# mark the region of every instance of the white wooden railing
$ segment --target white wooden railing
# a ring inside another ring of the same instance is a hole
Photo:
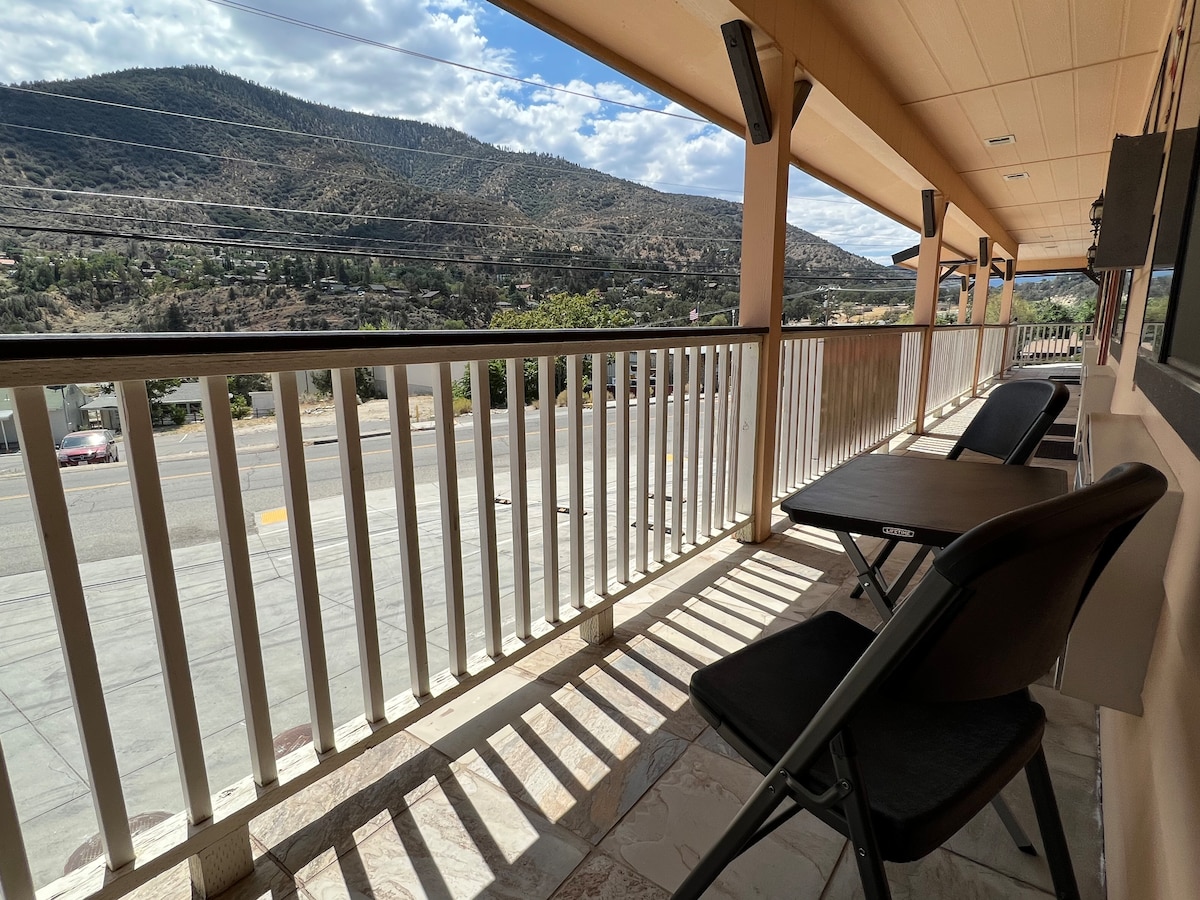
[[[785,497],[804,484],[850,458],[911,427],[915,420],[920,372],[923,329],[907,327],[821,329],[785,328],[781,356],[774,491],[777,500]]]
[[[978,326],[946,326],[934,329],[933,333],[926,405],[926,409],[930,413],[966,395],[972,390],[978,341]]]
[[[1078,362],[1082,360],[1084,344],[1092,337],[1093,323],[1068,323],[1020,324],[1013,327],[1009,365],[1013,367]]]
[[[56,895],[87,896],[117,876],[122,894],[191,856],[238,861],[203,876],[209,894],[247,873],[250,856],[247,822],[484,679],[575,626],[597,640],[611,632],[611,605],[636,585],[739,527],[736,471],[744,390],[740,373],[744,348],[762,339],[754,330],[680,329],[636,332],[267,335],[5,339],[0,383],[12,387],[29,497],[43,558],[103,852],[101,859],[57,881]],[[120,763],[146,733],[115,730],[97,659],[121,648],[100,647],[90,617],[96,586],[84,582],[42,387],[48,383],[110,381],[116,385],[141,556],[173,744],[184,808],[178,816],[133,836]],[[181,547],[173,547],[144,378],[199,377],[224,579],[250,768],[216,777],[206,755],[179,589]],[[299,723],[278,719],[269,697],[243,491],[226,375],[249,371],[272,372],[297,627],[294,644],[269,648],[302,659],[311,743],[277,759],[274,737]],[[338,719],[330,695],[330,666],[306,470],[296,372],[331,368],[355,636],[362,699],[350,716]],[[355,366],[386,366],[395,525],[389,534],[371,528],[369,512],[380,500],[366,489],[354,373]],[[420,519],[406,368],[413,363],[435,363],[436,522]],[[29,853],[9,778],[0,755],[0,885],[7,900],[26,900],[35,888]],[[523,396],[527,362],[536,365],[540,408],[527,426],[524,404],[499,417],[488,402],[488,359],[504,358],[509,397]],[[462,472],[457,458],[450,361],[467,361],[472,371],[472,467]],[[400,693],[386,691],[380,640],[381,608],[402,608],[408,676]],[[380,594],[374,574],[389,556],[399,558],[401,590]],[[612,398],[586,407],[583,374],[590,362],[599,400],[611,358]],[[566,360],[565,419],[556,413],[558,359]],[[508,444],[507,484],[496,481],[496,439]],[[440,553],[441,596],[434,596],[429,571]],[[430,643],[434,624],[445,626],[445,650]],[[480,547],[477,565],[463,565],[467,545]],[[502,566],[496,548],[511,541],[513,558]],[[427,533],[440,528],[440,552]],[[556,433],[566,430],[565,454]]]
[[[571,332],[330,333],[298,335],[0,337],[0,384],[13,389],[29,497],[76,718],[103,855],[55,882],[54,896],[122,895],[188,858],[209,894],[237,880],[251,863],[248,821],[575,626],[591,641],[611,634],[612,605],[638,586],[747,523],[744,467],[752,463],[759,397],[747,354],[759,356],[766,329],[688,329]],[[143,581],[171,731],[162,755],[175,757],[183,809],[145,832],[132,834],[120,762],[144,732],[115,729],[97,658],[123,651],[99,644],[90,616],[95,589],[83,573],[51,433],[43,386],[62,382],[114,382],[119,399],[130,490],[141,549],[132,578]],[[927,331],[914,327],[785,329],[781,346],[773,471],[753,475],[770,479],[776,498],[914,425],[924,366],[928,366],[927,409],[944,407],[1000,372],[1005,333],[998,328],[946,327],[929,334],[930,360],[921,359]],[[240,695],[247,764],[231,772],[204,755],[200,705],[206,691],[196,687],[180,595],[187,549],[174,545],[144,380],[171,377],[200,379],[219,548],[214,555],[229,606],[231,684]],[[273,372],[277,444],[288,535],[279,552],[290,561],[295,637],[264,651],[256,590],[257,554],[251,551],[227,374]],[[344,536],[354,632],[333,656],[320,598],[327,572],[318,561],[331,539],[313,519],[296,373],[331,368],[341,495],[337,542]],[[384,366],[389,418],[390,497],[367,489],[354,368]],[[0,881],[5,900],[26,900],[35,894],[30,852],[7,771],[0,737]],[[409,419],[409,366],[434,364],[434,478],[420,477]],[[302,661],[303,713],[282,714],[271,702],[266,671],[278,652]],[[467,362],[472,376],[471,465],[459,465],[450,363]],[[503,359],[508,397],[523,397],[528,367],[536,369],[537,411],[490,409],[488,360]],[[353,657],[360,690],[351,704],[330,696],[331,658]],[[403,622],[403,665],[388,667],[379,637],[384,614]],[[277,754],[275,737],[307,725],[312,743]],[[398,586],[378,587],[375,574],[399,562]],[[553,402],[564,380],[566,403],[561,418]],[[584,372],[596,387],[589,409]],[[379,506],[393,518],[380,526]]]

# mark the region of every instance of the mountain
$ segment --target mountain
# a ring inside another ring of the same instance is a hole
[[[448,128],[413,121],[354,113],[305,101],[210,68],[132,69],[75,80],[0,87],[0,222],[75,231],[0,231],[0,245],[10,250],[68,250],[77,254],[109,249],[128,254],[158,243],[170,248],[157,256],[184,252],[157,239],[182,235],[207,254],[247,244],[248,255],[270,258],[301,251],[368,249],[381,265],[469,266],[485,277],[574,290],[610,287],[614,276],[644,270],[650,281],[673,281],[672,272],[737,273],[741,205],[707,197],[665,193],[542,154],[509,152]],[[879,275],[885,269],[797,228],[788,227],[787,269],[796,276]],[[136,243],[118,236],[140,234]]]

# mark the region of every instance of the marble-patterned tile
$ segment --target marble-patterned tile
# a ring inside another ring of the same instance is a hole
[[[241,880],[219,895],[220,900],[286,900],[299,895],[299,886],[297,880],[278,865],[269,856],[261,855],[255,861],[255,868],[252,874]],[[190,889],[186,894],[178,895],[181,900],[191,897]]]
[[[694,739],[706,725],[691,704],[688,691],[690,679],[696,667],[647,636],[634,641],[621,653],[612,655],[600,665],[585,673],[577,689],[595,701],[622,713],[648,733],[664,729],[689,740]]]
[[[670,895],[666,891],[601,853],[593,853],[553,895],[552,900],[669,900]]]
[[[532,675],[516,667],[511,667],[495,675],[426,716],[407,729],[413,735],[453,759],[457,759],[498,731],[554,691],[554,685],[539,681]]]
[[[342,836],[358,830],[381,811],[389,809],[401,802],[410,803],[417,799],[419,791],[432,789],[437,780],[450,777],[451,759],[407,733],[401,732],[251,821],[250,832],[289,873],[296,873],[339,842]]]
[[[854,598],[850,597],[850,592],[857,583],[856,578],[852,577],[847,579],[821,608],[816,612],[836,611],[872,629],[878,629],[882,623],[880,615],[870,600],[866,597]]]
[[[585,688],[567,687],[501,731],[459,762],[469,770],[491,781],[550,820],[593,842],[600,840],[687,748],[687,741],[662,729],[645,730],[627,709],[618,712]]]
[[[711,727],[707,727],[694,741],[695,744],[711,752],[742,764],[753,771],[753,767],[743,759],[739,753],[734,749]]]
[[[1024,774],[1017,776],[1001,793],[1010,809],[1034,844],[1040,854],[1035,857],[1022,853],[1017,849],[991,805],[984,809],[945,844],[945,848],[1004,874],[1052,893],[1052,885],[1035,813]],[[1095,778],[1081,778],[1060,771],[1052,773],[1052,780],[1081,896],[1085,900],[1104,900],[1105,892],[1102,881],[1103,839]]]
[[[1037,888],[1001,874],[942,849],[938,849],[921,860],[905,864],[886,863],[885,868],[893,900],[927,900],[933,898],[960,900],[1047,900],[1051,895]],[[820,895],[823,900],[860,900],[864,896],[854,857],[846,851],[824,893]]]
[[[550,897],[590,851],[590,844],[524,808],[492,784],[461,769],[450,779],[437,783],[411,806],[383,812],[372,824],[383,825],[364,837],[348,836],[333,859],[327,853],[319,870],[311,866],[299,875],[304,893],[318,900],[341,898],[512,898],[516,900],[539,900]]]
[[[693,745],[638,803],[600,845],[600,850],[669,891],[676,890],[692,865],[711,847],[761,780],[757,771]],[[796,896],[818,897],[831,875],[845,840],[840,835],[804,813],[788,822],[727,866],[706,896],[736,898]]]
[[[560,686],[579,679],[586,670],[600,663],[606,658],[619,653],[627,646],[627,635],[619,633],[601,645],[590,644],[574,634],[563,635],[525,657],[515,664],[514,668],[555,686]]]

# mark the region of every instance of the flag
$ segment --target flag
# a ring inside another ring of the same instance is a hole
[[[699,318],[699,310],[698,306],[690,310],[689,317],[690,322],[697,322]]]

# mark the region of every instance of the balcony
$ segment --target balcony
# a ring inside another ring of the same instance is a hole
[[[944,452],[1021,340],[1002,327],[784,330],[772,400],[760,394],[764,332],[733,329],[527,334],[244,336],[190,342],[123,337],[8,341],[3,377],[14,389],[28,505],[45,565],[4,579],[1,688],[11,707],[1,739],[0,824],[12,840],[0,852],[4,896],[181,896],[191,889],[231,896],[660,896],[673,886],[757,780],[701,722],[685,699],[689,672],[771,629],[829,607],[870,618],[870,604],[848,599],[854,573],[831,536],[789,528],[775,514],[765,541],[737,543],[759,492],[775,500],[860,451]],[[129,495],[139,551],[119,558],[93,558],[106,540],[78,524],[95,490],[56,468],[43,384],[115,380],[125,429],[121,465],[102,468]],[[936,855],[892,874],[914,896],[961,896],[971,883],[1000,896],[1042,896],[1050,884],[1040,861],[1018,853],[989,809]],[[801,816],[727,873],[726,894],[853,896],[854,868],[839,837]],[[1048,747],[1085,896],[1101,897],[1095,709],[1043,690],[1052,723]],[[206,417],[200,467],[185,474],[152,431],[142,378],[200,377]],[[546,402],[511,417],[476,395],[470,416],[454,420],[449,362],[467,361],[476,386],[488,382],[487,359],[502,357],[509,397],[538,382],[541,398],[566,394],[562,410]],[[240,440],[229,410],[226,373],[275,371],[275,448]],[[292,372],[334,368],[333,438],[307,439]],[[185,503],[210,504],[217,541],[190,539],[164,485],[211,482]],[[387,418],[377,430],[354,398],[354,366],[385,366]],[[430,431],[408,427],[409,373],[415,365],[434,365]],[[309,493],[315,449],[337,458],[339,494],[323,498]],[[281,516],[251,506],[264,469],[278,472]],[[611,369],[612,397],[589,404],[584,388]],[[769,466],[754,466],[756,447],[765,433],[775,438]],[[1010,803],[1031,824],[1025,790],[1015,785]]]

